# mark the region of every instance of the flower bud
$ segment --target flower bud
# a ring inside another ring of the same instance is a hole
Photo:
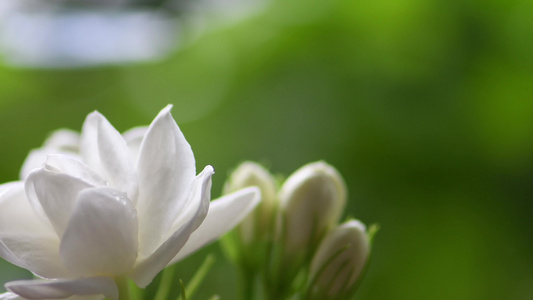
[[[239,226],[240,235],[241,241],[245,244],[250,244],[255,239],[263,237],[269,232],[276,206],[276,200],[277,188],[273,177],[264,167],[254,162],[247,161],[238,166],[232,174],[224,187],[224,195],[246,187],[253,186],[259,187],[262,199],[258,207],[243,220]]]
[[[305,252],[314,248],[322,236],[337,223],[343,211],[346,201],[346,189],[345,184],[341,176],[335,168],[324,162],[320,161],[305,165],[293,173],[285,182],[280,190],[281,222],[281,233],[284,244],[284,251],[289,257],[295,254]]]
[[[365,225],[357,220],[350,220],[331,231],[321,242],[312,260],[310,270],[310,280],[311,278],[310,294],[312,299],[347,299],[355,292],[357,279],[359,278],[365,267],[370,253],[370,240]]]

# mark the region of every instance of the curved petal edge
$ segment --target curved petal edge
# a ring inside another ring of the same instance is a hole
[[[114,300],[118,300],[119,293],[116,285],[112,279],[107,277],[89,277],[91,278],[71,279],[43,280],[24,280],[8,282],[5,286],[8,290],[26,299],[60,299],[69,297],[75,295],[96,295],[100,294]]]
[[[259,188],[255,187],[248,187],[222,197],[211,202],[209,211],[205,219],[198,229],[192,233],[187,242],[177,255],[171,261],[169,265],[174,263],[184,258],[200,248],[213,241],[232,229],[237,225],[258,205],[261,200],[261,194]]]

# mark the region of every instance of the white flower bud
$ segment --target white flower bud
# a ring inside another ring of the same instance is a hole
[[[346,189],[345,184],[341,176],[335,168],[324,162],[320,161],[305,165],[293,173],[284,183],[280,191],[281,219],[282,228],[280,234],[284,235],[285,251],[290,257],[292,254],[306,252],[309,248],[313,248],[322,236],[337,223],[343,211],[346,201]]]
[[[241,223],[239,227],[241,238],[244,244],[249,244],[255,238],[259,238],[263,236],[267,233],[272,222],[273,216],[276,206],[276,199],[277,189],[275,181],[270,172],[260,165],[254,162],[247,161],[238,166],[227,181],[224,188],[224,194],[230,193],[249,186],[256,186],[260,188],[262,200],[253,213],[250,213]]]
[[[370,253],[370,244],[369,237],[366,231],[365,225],[357,220],[351,220],[334,229],[324,238],[313,257],[310,270],[311,287],[311,294],[317,299],[343,299],[350,296],[350,293],[355,292],[354,285],[364,269]]]

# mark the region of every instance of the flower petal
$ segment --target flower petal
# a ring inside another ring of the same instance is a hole
[[[172,260],[170,264],[174,263],[184,258],[198,249],[218,238],[229,231],[239,223],[257,206],[261,199],[260,190],[256,187],[250,187],[238,191],[215,200],[211,202],[207,216],[197,230],[193,232],[186,243],[176,256]]]
[[[4,194],[10,191],[17,186],[23,186],[23,183],[20,181],[12,181],[14,182],[3,183],[5,184],[0,184],[0,197]]]
[[[183,202],[181,206],[182,208],[174,219],[171,228],[164,237],[165,239],[176,231],[181,227],[190,222],[194,222],[193,226],[195,230],[203,221],[206,215],[204,213],[201,218],[196,217],[199,209],[205,209],[206,214],[209,207],[211,183],[211,178],[214,173],[213,167],[208,165],[202,171],[195,179],[187,197]]]
[[[138,156],[139,152],[142,141],[148,129],[147,125],[142,127],[136,127],[126,131],[122,135],[132,154],[132,156],[135,160]]]
[[[197,229],[206,216],[209,208],[211,181],[211,177],[214,172],[211,166],[207,166],[196,178],[194,182],[188,198],[193,200],[187,201],[190,205],[186,209],[188,212],[183,215],[183,222],[163,244],[150,256],[146,258],[141,258],[140,262],[136,265],[131,277],[138,286],[144,287],[150,283],[157,274],[160,271],[174,258],[186,242],[193,231]]]
[[[45,168],[49,170],[53,170],[57,172],[65,173],[69,175],[80,179],[94,186],[105,186],[110,185],[100,175],[95,172],[82,162],[79,160],[69,156],[58,154],[47,155],[47,159],[45,164]]]
[[[170,113],[171,105],[162,110],[149,127],[142,142],[137,163],[137,168],[139,176],[139,199],[137,204],[140,226],[140,255],[145,257],[151,255],[162,242],[161,233],[166,231],[171,225],[177,213],[183,209],[185,200],[195,177],[195,160],[190,146],[172,117]]]
[[[62,236],[79,192],[84,189],[92,187],[90,183],[63,173],[59,173],[50,168],[45,168],[34,171],[29,174],[25,182],[26,192],[29,201],[35,210],[42,214],[46,215],[56,231],[58,236]]]
[[[120,275],[128,272],[133,266],[137,257],[137,244],[138,228],[136,210],[130,200],[122,193],[115,189],[104,187],[83,190],[79,196],[60,245],[60,254],[65,267],[75,275],[84,276],[113,275]]]
[[[103,300],[105,296],[101,295],[94,295],[90,296],[73,296],[65,298],[62,298],[62,300]],[[23,298],[16,294],[11,292],[5,292],[7,293],[0,294],[0,300],[28,300],[24,298]]]
[[[45,218],[40,218],[35,212],[27,200],[25,195],[23,182],[14,182],[12,183],[4,184],[0,186],[0,217],[0,256],[6,260],[20,267],[27,269],[36,274],[42,277],[56,277],[66,276],[67,272],[62,266],[59,256],[59,239],[51,225]]]
[[[10,292],[5,292],[7,293],[0,294],[0,300],[26,300],[21,297],[15,294]]]
[[[48,154],[61,154],[78,157],[79,147],[79,134],[73,131],[66,129],[61,129],[52,133],[48,139],[45,142],[42,148],[32,150],[24,161],[20,174],[20,179],[25,179],[28,174],[35,169],[41,168],[46,159]]]
[[[67,152],[78,153],[79,151],[80,136],[77,132],[67,129],[60,129],[53,132],[46,140],[44,144],[44,148],[56,149],[63,152]]]
[[[38,148],[40,149],[35,149],[31,151],[26,158],[21,169],[19,176],[20,179],[23,180],[29,175],[31,171],[42,168],[45,162],[50,151],[50,149],[42,148]]]
[[[135,201],[138,193],[138,184],[133,158],[129,149],[121,135],[109,122],[104,116],[97,112],[92,112],[86,119],[83,126],[80,151],[82,156],[88,165],[101,175],[115,187],[125,192],[129,198]]]
[[[90,278],[72,279],[44,280],[24,280],[9,282],[5,285],[8,290],[21,296],[26,299],[61,299],[77,295],[103,295],[112,299],[118,299],[118,288],[112,279],[107,277],[88,277]]]

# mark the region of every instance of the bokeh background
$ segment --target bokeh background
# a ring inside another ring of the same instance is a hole
[[[79,130],[86,115],[97,108],[121,131],[149,123],[161,108],[172,102],[174,116],[194,150],[198,169],[209,163],[215,167],[213,196],[218,196],[229,171],[243,160],[256,160],[266,165],[272,172],[286,176],[305,163],[322,159],[339,168],[349,187],[348,215],[382,226],[375,240],[372,264],[356,298],[385,300],[442,299],[533,299],[532,215],[533,173],[533,2],[527,0],[453,1],[397,0],[356,1],[352,0],[270,0],[261,11],[237,21],[211,22],[202,32],[184,27],[181,48],[161,61],[63,70],[0,67],[0,182],[16,180],[22,162],[30,149],[40,146],[50,131],[62,127]],[[216,244],[186,259],[179,270],[186,282],[195,266],[211,251],[218,258],[196,299],[218,294],[224,299],[235,299],[236,276]],[[22,278],[28,274],[1,261],[0,282]]]

